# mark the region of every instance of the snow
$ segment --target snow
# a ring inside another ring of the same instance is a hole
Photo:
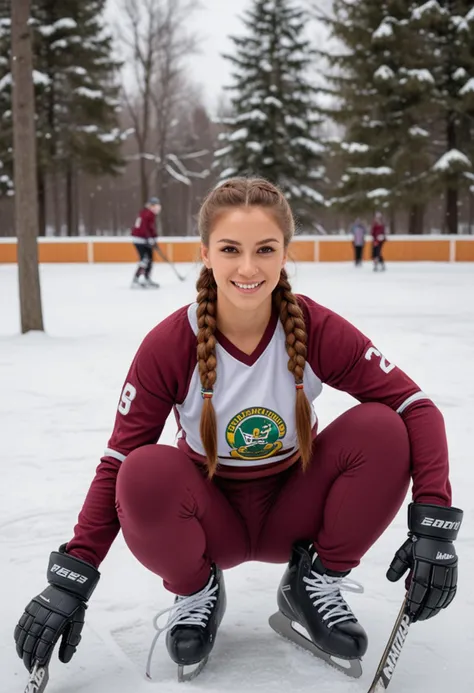
[[[38,85],[47,86],[51,83],[51,79],[48,75],[37,70],[33,70],[33,75],[32,73],[34,85]]]
[[[409,130],[409,134],[413,137],[421,137],[425,138],[430,136],[430,133],[426,130],[425,129],[418,126],[411,126]]]
[[[385,176],[392,175],[394,172],[392,168],[384,166],[379,167],[352,167],[347,169],[349,173],[358,175],[363,176],[363,175],[372,176]]]
[[[75,92],[79,95],[89,99],[102,99],[104,95],[100,89],[92,89],[82,86],[75,88]]]
[[[371,191],[367,192],[367,197],[370,199],[376,199],[384,197],[388,197],[390,195],[390,191],[386,189],[382,188],[378,188]]]
[[[463,96],[469,93],[474,93],[474,78],[470,78],[464,85],[459,92],[459,94]]]
[[[421,20],[424,14],[432,12],[442,15],[447,13],[447,10],[441,7],[436,0],[427,0],[429,1],[418,7],[412,10],[412,18],[416,20]]]
[[[291,140],[291,144],[304,148],[308,150],[316,156],[320,156],[327,150],[324,146],[315,140],[311,140],[305,137],[298,137]]]
[[[437,162],[432,166],[433,170],[440,171],[446,171],[454,165],[462,165],[463,167],[472,168],[472,164],[469,158],[463,153],[456,149],[452,149],[447,152],[441,156]]]
[[[411,78],[416,80],[420,82],[425,82],[434,84],[435,80],[431,72],[427,69],[411,69],[403,71]]]
[[[50,36],[57,31],[66,30],[73,30],[77,28],[77,23],[74,19],[70,18],[62,18],[50,25],[43,25],[38,27],[38,31],[45,37],[49,37]]]
[[[41,270],[45,332],[20,335],[16,266],[0,265],[0,294],[3,298],[0,326],[0,419],[2,423],[2,482],[0,486],[0,541],[2,600],[0,631],[1,693],[17,693],[24,688],[26,671],[15,653],[12,632],[26,602],[44,588],[48,553],[68,539],[97,464],[111,432],[118,397],[128,366],[143,336],[163,317],[194,298],[197,266],[181,265],[186,281],[179,284],[167,266],[157,266],[153,276],[163,284],[159,291],[130,291],[132,264],[78,265],[42,265]],[[365,585],[366,595],[348,595],[348,600],[368,632],[370,643],[361,680],[352,681],[277,637],[266,624],[276,605],[276,590],[284,566],[248,563],[226,572],[228,607],[208,668],[188,686],[175,683],[175,669],[161,640],[155,653],[153,668],[156,680],[152,685],[144,679],[144,665],[153,634],[152,619],[157,611],[170,605],[172,598],[157,579],[131,556],[120,535],[101,567],[102,578],[90,602],[79,651],[68,665],[60,664],[54,655],[47,693],[149,693],[156,690],[162,693],[235,693],[289,691],[296,693],[366,693],[403,598],[403,584],[390,584],[384,576],[393,554],[406,537],[406,506],[351,576]],[[386,356],[408,372],[443,410],[449,437],[454,504],[466,510],[457,546],[460,557],[459,593],[451,606],[434,619],[412,627],[391,684],[390,693],[447,692],[470,693],[472,685],[474,555],[472,433],[474,406],[474,302],[473,263],[389,263],[387,273],[374,275],[368,262],[360,271],[348,263],[288,263],[293,287],[345,316],[373,339]],[[327,389],[317,403],[322,428],[355,402],[349,396]],[[175,423],[169,419],[161,441],[173,445]]]
[[[0,92],[6,87],[11,85],[12,83],[12,77],[11,73],[7,73],[4,77],[0,79]]]
[[[376,79],[389,80],[393,78],[394,76],[394,72],[390,67],[386,65],[381,65],[374,73],[374,78]]]
[[[351,142],[342,142],[340,146],[345,151],[351,154],[354,153],[366,153],[369,149],[368,145],[363,143]]]
[[[378,40],[387,38],[391,38],[393,35],[393,28],[391,22],[384,19],[372,36],[373,39]]]
[[[248,128],[244,127],[245,128],[240,128],[229,135],[228,134],[227,140],[232,142],[240,140],[246,140],[248,136],[249,133]]]

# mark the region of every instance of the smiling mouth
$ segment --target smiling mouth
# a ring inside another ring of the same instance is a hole
[[[265,281],[248,283],[240,282],[236,282],[230,281],[239,291],[247,293],[252,293],[260,288]]]
[[[242,291],[246,291],[249,292],[257,290],[262,284],[263,286],[264,281],[249,283],[243,283],[234,281],[230,282],[236,287]]]

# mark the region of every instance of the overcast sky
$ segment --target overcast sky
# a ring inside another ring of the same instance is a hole
[[[227,36],[232,35],[242,35],[244,27],[239,18],[253,4],[252,0],[200,0],[202,9],[195,12],[190,19],[190,26],[201,38],[200,53],[192,57],[189,62],[189,68],[194,80],[202,86],[203,93],[207,106],[213,111],[216,106],[224,85],[229,84],[231,67],[230,63],[222,58],[222,53],[231,52],[234,46]],[[117,8],[122,0],[108,0],[108,10],[107,15],[113,22],[117,20]],[[320,0],[321,6],[330,4],[330,0]],[[318,29],[312,31],[313,38]],[[301,5],[307,4],[302,0]]]

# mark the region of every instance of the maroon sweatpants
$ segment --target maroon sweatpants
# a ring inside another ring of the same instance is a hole
[[[173,447],[162,445],[149,445],[136,449],[124,461],[118,476],[116,498],[118,514],[126,543],[137,559],[150,570],[163,578],[165,587],[174,593],[185,595],[201,589],[208,580],[210,565],[213,561],[224,570],[250,560],[278,563],[288,562],[293,542],[299,539],[313,540],[324,566],[334,570],[347,570],[358,565],[361,558],[389,525],[404,500],[410,482],[410,455],[407,431],[401,417],[383,404],[369,403],[356,406],[342,414],[316,437],[310,469],[303,473],[298,462],[285,472],[252,481],[230,480],[215,478],[211,482],[184,453]]]

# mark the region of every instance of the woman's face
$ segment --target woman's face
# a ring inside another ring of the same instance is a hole
[[[201,246],[202,259],[206,267],[212,269],[218,289],[221,309],[223,299],[229,306],[241,310],[253,311],[268,300],[279,281],[281,271],[287,259],[283,233],[269,212],[262,208],[254,207],[232,208],[220,215],[210,233],[209,246]]]

